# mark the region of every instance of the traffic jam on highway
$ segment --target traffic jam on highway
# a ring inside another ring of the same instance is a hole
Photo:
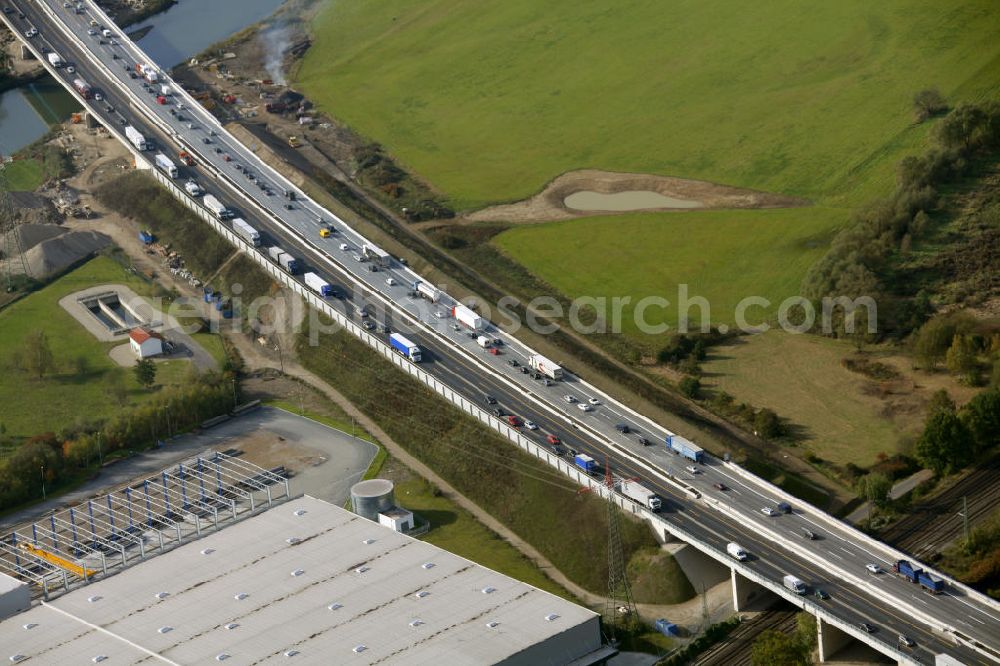
[[[934,599],[953,598],[957,603],[943,624],[985,641],[1000,623],[1000,613],[950,586],[936,576],[869,543],[809,507],[793,507],[771,487],[706,454],[700,447],[615,402],[553,361],[533,351],[410,270],[404,262],[375,245],[301,193],[221,127],[216,119],[190,98],[86,2],[52,3],[52,12],[62,6],[61,20],[99,63],[92,66],[65,60],[55,41],[49,42],[13,2],[3,7],[4,16],[38,49],[69,86],[121,132],[137,151],[151,154],[153,165],[252,246],[262,249],[277,266],[338,308],[411,362],[424,364],[463,395],[591,476],[603,475],[606,459],[612,463],[621,493],[653,512],[666,512],[736,561],[747,562],[797,595],[810,595],[866,633],[884,629],[883,639],[914,654],[942,641],[924,621],[894,612],[904,604],[932,616]],[[149,101],[140,109],[122,93]],[[882,576],[883,570],[894,570],[899,576]],[[811,587],[800,578],[807,576],[815,580]],[[822,556],[827,574],[817,567]]]

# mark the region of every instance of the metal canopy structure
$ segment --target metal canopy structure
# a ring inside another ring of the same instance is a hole
[[[290,498],[287,478],[277,470],[268,470],[235,457],[214,451],[184,461],[159,473],[108,494],[53,513],[40,520],[22,525],[0,538],[0,571],[31,584],[35,594],[47,599],[52,595],[115,573],[121,568],[155,555],[202,534],[206,530],[217,530],[229,523],[243,519]]]

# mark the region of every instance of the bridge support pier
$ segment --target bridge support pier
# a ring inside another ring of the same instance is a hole
[[[768,590],[740,575],[735,568],[731,568],[731,581],[733,596],[733,607],[735,612],[740,612],[748,610],[750,605],[763,599],[771,594]]]
[[[818,647],[819,659],[821,663],[827,662],[834,654],[846,645],[853,640],[851,636],[831,624],[824,622],[821,617],[817,617]]]

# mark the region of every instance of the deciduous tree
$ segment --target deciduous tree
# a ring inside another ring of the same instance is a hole
[[[886,474],[879,472],[872,472],[860,478],[857,482],[857,490],[860,496],[870,501],[877,506],[881,506],[887,501],[889,493],[892,487],[892,482]]]
[[[1000,443],[1000,389],[994,388],[982,392],[975,396],[962,410],[962,418],[975,440],[977,454],[983,452]]]
[[[945,361],[947,369],[953,374],[960,376],[963,380],[972,385],[976,384],[977,362],[975,347],[970,336],[956,333],[946,354]]]
[[[935,115],[942,113],[947,110],[948,106],[944,98],[936,88],[922,90],[915,94],[913,101],[914,111],[918,122],[922,122],[927,119]]]
[[[971,460],[974,447],[972,434],[957,414],[953,411],[939,409],[929,415],[924,431],[916,443],[917,455],[922,463],[939,474],[959,469],[967,465]]]
[[[783,427],[779,418],[775,412],[767,408],[763,408],[754,416],[754,427],[757,434],[761,437],[768,439],[778,437],[783,434]]]
[[[155,363],[150,359],[140,359],[134,367],[135,376],[140,385],[146,388],[152,387],[155,382],[157,369]]]
[[[751,653],[751,661],[754,666],[772,666],[778,664],[785,666],[807,666],[809,662],[808,653],[796,636],[783,633],[776,630],[771,629],[762,632],[753,645]]]
[[[54,357],[45,332],[41,330],[35,330],[28,334],[24,342],[21,360],[26,371],[40,379],[54,369]]]

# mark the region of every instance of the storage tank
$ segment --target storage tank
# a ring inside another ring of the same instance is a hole
[[[353,512],[375,522],[379,521],[378,513],[391,509],[395,505],[394,492],[394,484],[386,479],[370,479],[355,484],[351,489],[351,500]]]

